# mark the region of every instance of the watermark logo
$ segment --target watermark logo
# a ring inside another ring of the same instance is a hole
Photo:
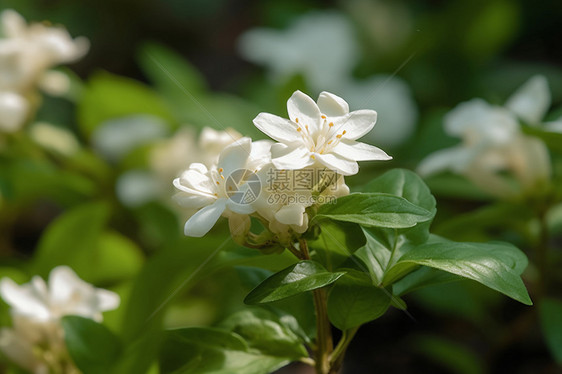
[[[230,200],[238,204],[245,205],[250,204],[257,200],[261,191],[261,183],[259,177],[253,172],[247,169],[237,169],[228,176],[225,183],[226,192]]]

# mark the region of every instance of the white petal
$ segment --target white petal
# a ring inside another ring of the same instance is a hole
[[[330,169],[336,171],[345,176],[357,174],[359,167],[356,161],[352,161],[335,154],[315,154],[316,159],[321,163]]]
[[[431,154],[421,161],[417,168],[417,172],[422,176],[426,176],[449,170],[461,172],[467,167],[470,162],[476,155],[473,150],[462,147],[451,147],[453,148],[442,149]]]
[[[14,312],[43,319],[49,318],[50,313],[45,302],[46,295],[38,294],[37,288],[30,284],[18,285],[15,282],[8,278],[3,278],[0,282],[0,293],[4,301],[14,309]]]
[[[103,289],[96,289],[97,307],[98,311],[105,311],[117,309],[120,303],[120,299],[119,295],[114,292]]]
[[[24,97],[18,94],[10,92],[0,92],[0,130],[3,132],[14,132],[20,129],[26,119],[29,109],[29,103]]]
[[[208,174],[202,174],[198,171],[191,169],[185,171],[181,174],[179,178],[174,179],[173,184],[178,190],[183,191],[189,194],[195,193],[205,195],[211,195],[215,193],[216,189],[215,185],[213,181]]]
[[[50,300],[56,304],[70,303],[74,294],[90,285],[79,278],[73,270],[67,266],[58,266],[51,271],[49,276]]]
[[[388,155],[381,149],[371,145],[365,143],[357,142],[354,140],[342,139],[339,144],[336,145],[332,151],[332,152],[337,154],[347,159],[352,160],[358,161],[379,160],[389,160],[393,158]]]
[[[172,198],[176,203],[182,207],[190,209],[198,209],[211,204],[216,200],[216,196],[208,196],[197,194],[191,194],[181,191],[172,196]]]
[[[301,135],[297,131],[297,125],[290,120],[268,113],[260,113],[253,121],[254,125],[261,131],[273,139],[283,143],[290,143],[298,141],[301,139]]]
[[[251,138],[243,138],[227,146],[220,154],[218,163],[218,167],[223,169],[222,173],[226,179],[235,171],[241,169],[245,169],[247,161],[250,156],[251,148]]]
[[[465,102],[459,104],[445,115],[444,120],[444,129],[450,136],[462,137],[465,132],[476,123],[485,121],[493,107],[482,99],[472,99],[472,100]]]
[[[548,122],[544,124],[544,130],[551,132],[553,132],[562,133],[562,119],[559,119],[559,120],[551,122]]]
[[[184,229],[185,236],[197,237],[201,237],[210,231],[225,210],[227,199],[223,198],[224,199],[219,199],[213,204],[201,209],[190,218],[186,223]]]
[[[290,205],[283,206],[275,215],[275,217],[280,223],[284,224],[302,226],[304,219],[305,206],[298,204],[294,204]]]
[[[355,140],[361,137],[371,131],[375,125],[377,118],[377,114],[375,111],[366,109],[352,112],[344,116],[333,120],[336,128],[336,132],[340,133],[345,130],[345,138],[348,139]]]
[[[310,133],[315,134],[320,127],[321,121],[321,114],[317,104],[312,98],[297,89],[289,99],[287,103],[287,110],[291,121],[296,122],[302,127],[308,126]]]
[[[547,80],[543,75],[536,75],[531,78],[520,87],[507,101],[505,106],[526,122],[530,124],[539,124],[544,117],[551,103],[551,96]]]
[[[320,93],[317,103],[319,108],[322,113],[329,117],[334,117],[343,116],[349,113],[349,106],[347,102],[340,97],[328,92],[324,91]]]
[[[300,169],[311,165],[315,162],[311,157],[312,154],[305,148],[301,146],[293,147],[282,144],[274,144],[271,149],[272,158],[272,162],[277,169]]]
[[[25,19],[21,15],[12,9],[8,9],[3,11],[0,17],[0,22],[4,36],[4,37],[9,38],[15,38],[24,36],[27,26]]]

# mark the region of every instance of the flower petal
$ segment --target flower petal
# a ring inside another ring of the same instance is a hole
[[[356,161],[349,160],[338,155],[331,153],[329,154],[315,154],[316,159],[321,163],[330,169],[336,171],[345,176],[357,174],[359,167]]]
[[[194,194],[188,193],[184,191],[180,191],[172,196],[172,199],[179,205],[184,208],[193,209],[198,209],[211,204],[216,200],[216,196],[211,196],[198,194]]]
[[[379,160],[389,160],[393,158],[388,155],[381,149],[371,145],[364,143],[358,142],[354,140],[342,139],[339,144],[336,145],[332,151],[332,152],[337,154],[347,159],[352,160],[358,161]]]
[[[312,134],[316,134],[320,127],[321,123],[321,115],[319,107],[314,100],[302,92],[298,90],[288,99],[287,108],[290,120],[297,123],[302,127],[308,126],[309,132]]]
[[[541,122],[551,104],[551,96],[547,80],[543,75],[536,75],[531,78],[520,87],[506,102],[505,106],[519,117],[529,124],[537,124]]]
[[[98,311],[105,311],[117,309],[120,304],[120,298],[118,294],[114,292],[103,289],[96,289],[97,307]]]
[[[371,131],[375,125],[377,118],[377,111],[364,109],[352,112],[342,117],[339,117],[333,120],[337,132],[340,133],[345,129],[345,138],[348,139],[355,140],[361,137]]]
[[[223,198],[218,200],[213,204],[203,208],[193,215],[186,223],[184,229],[185,236],[197,237],[201,237],[210,231],[225,210],[227,199]]]
[[[37,288],[32,285],[31,283],[22,285],[17,284],[9,278],[3,278],[0,282],[0,293],[4,301],[12,307],[15,313],[23,314],[28,316],[32,316],[41,319],[49,319],[50,313],[45,302],[46,295],[39,294]],[[43,281],[43,288],[46,288]]]
[[[458,172],[463,172],[474,158],[476,155],[476,150],[458,146],[440,150],[431,154],[421,161],[417,168],[418,173],[423,176],[427,176],[448,170],[452,170]]]
[[[250,155],[251,149],[251,139],[246,137],[234,142],[226,147],[224,149],[220,154],[217,166],[223,169],[222,171],[218,170],[224,175],[225,179],[236,170],[245,169],[247,161]]]
[[[301,136],[297,131],[297,125],[290,120],[268,113],[260,113],[253,121],[254,125],[261,131],[273,139],[283,143],[290,143],[300,141]]]
[[[273,145],[271,149],[272,158],[272,162],[277,169],[300,169],[311,165],[315,162],[311,157],[312,154],[305,148],[301,146],[288,146],[279,143]]]
[[[302,226],[304,220],[305,206],[298,204],[292,204],[284,206],[275,214],[275,218],[282,224]]]
[[[324,114],[329,117],[334,117],[343,116],[349,113],[349,106],[347,102],[340,97],[328,92],[324,91],[320,93],[317,103],[320,110]]]

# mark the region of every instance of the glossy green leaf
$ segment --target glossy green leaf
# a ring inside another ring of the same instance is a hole
[[[376,319],[383,315],[390,306],[392,296],[387,290],[380,288],[373,284],[371,277],[367,274],[356,270],[348,270],[346,274],[334,284],[329,293],[327,306],[329,318],[333,325],[342,330],[346,330],[363,324]]]
[[[301,261],[271,276],[251,291],[244,300],[246,304],[257,304],[270,302],[280,300],[329,285],[334,282],[344,274],[343,272],[330,273],[323,266],[316,262],[308,260],[306,261]]]
[[[355,193],[338,198],[335,204],[328,204],[322,205],[314,219],[318,219],[327,218],[338,221],[354,222],[365,226],[369,226],[389,228],[401,228],[414,227],[417,223],[427,221],[431,219],[433,215],[430,211],[414,204],[402,197],[396,196],[386,193]]]
[[[308,357],[308,353],[299,336],[289,328],[285,326],[282,320],[275,313],[262,309],[255,308],[243,310],[232,315],[221,323],[221,327],[239,335],[245,339],[250,348],[256,349],[267,355],[278,357],[288,357],[296,359],[303,357]]]
[[[541,301],[539,311],[540,320],[543,334],[548,347],[552,355],[558,364],[562,366],[562,301],[550,298],[546,298]]]
[[[162,374],[170,373],[209,374],[232,374],[236,373],[255,374],[268,374],[290,362],[288,358],[270,356],[250,349],[242,337],[235,333],[211,328],[187,328],[169,331],[165,342],[162,348],[160,361],[161,365],[160,370]]]
[[[313,254],[313,259],[319,262],[329,270],[332,271],[336,269],[351,256],[359,248],[365,244],[365,238],[360,226],[354,223],[325,220],[317,223],[320,232],[317,237],[308,241],[309,248]]]
[[[418,222],[415,228],[411,228],[401,231],[400,234],[405,234],[409,240],[419,243],[426,241],[429,236],[429,227],[436,213],[436,201],[428,187],[418,175],[411,171],[404,169],[394,169],[385,173],[381,176],[368,183],[362,190],[366,192],[377,192],[390,194],[404,198],[415,205],[423,208],[431,212],[426,221]]]
[[[434,240],[408,251],[385,273],[383,284],[388,285],[393,283],[422,265],[442,270],[465,278],[472,279],[527,305],[532,304],[524,284],[520,277],[521,272],[527,265],[527,258],[521,251],[509,244],[489,243],[459,243],[442,240]]]
[[[104,326],[90,319],[77,316],[66,316],[61,319],[66,345],[73,360],[79,369],[85,374],[108,373],[121,352],[121,344],[117,337]]]

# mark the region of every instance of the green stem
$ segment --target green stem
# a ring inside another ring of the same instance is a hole
[[[353,339],[359,328],[360,327],[356,327],[351,329],[343,331],[342,337],[341,338],[333,352],[330,359],[332,370],[337,373],[342,366],[344,357],[347,349],[349,345]]]
[[[537,263],[539,274],[539,284],[537,296],[541,298],[546,294],[548,285],[548,276],[547,272],[548,266],[547,260],[549,239],[548,225],[546,217],[546,210],[542,208],[538,215],[540,226],[539,240],[536,249]]]
[[[316,318],[317,331],[315,355],[315,368],[317,374],[331,374],[336,372],[331,369],[330,357],[333,351],[333,342],[330,323],[327,312],[327,296],[326,291],[323,287],[319,289],[313,290],[313,295]],[[301,259],[307,260],[311,259],[306,240],[301,238],[299,241],[299,246],[302,257]]]

